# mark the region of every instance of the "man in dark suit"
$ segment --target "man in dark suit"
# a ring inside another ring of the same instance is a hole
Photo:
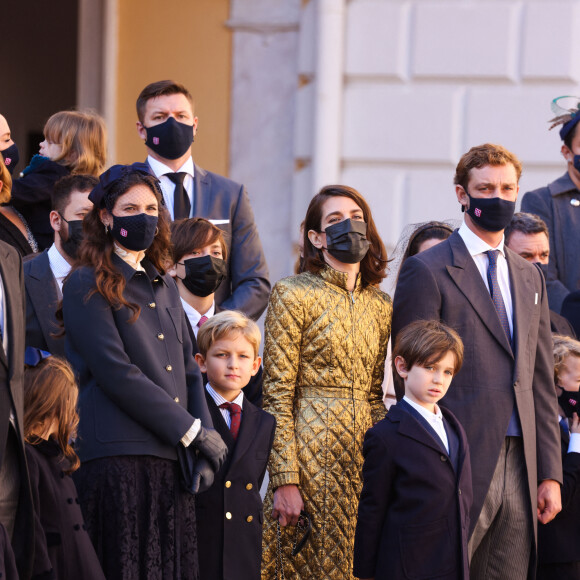
[[[536,560],[535,539],[537,517],[542,524],[550,521],[560,509],[560,484],[562,477],[558,431],[553,419],[557,412],[553,383],[553,362],[548,303],[544,279],[538,267],[525,261],[503,245],[503,231],[512,218],[518,193],[521,164],[515,156],[500,146],[486,144],[472,149],[460,159],[455,176],[457,198],[466,214],[464,223],[448,240],[407,260],[399,276],[393,311],[393,338],[410,322],[419,319],[441,320],[459,332],[465,346],[464,366],[454,379],[454,387],[441,403],[455,414],[466,431],[472,458],[474,499],[471,514],[472,535],[470,545],[472,578],[533,578]]]
[[[243,186],[217,174],[204,170],[194,164],[190,150],[198,125],[198,118],[194,115],[192,98],[186,86],[167,80],[153,83],[144,88],[137,99],[137,130],[147,149],[148,155],[147,162],[152,172],[160,181],[166,206],[173,220],[191,217],[203,217],[213,222],[223,230],[228,248],[228,276],[216,294],[216,304],[222,308],[240,310],[256,320],[266,308],[270,288],[267,265],[247,194]]]
[[[0,424],[0,521],[11,539],[21,580],[29,579],[32,573],[33,533],[33,506],[24,449],[23,418],[23,384],[25,338],[24,319],[25,315],[23,273],[21,260],[17,251],[7,244],[0,242]]]
[[[54,243],[41,254],[25,262],[24,268],[26,295],[26,345],[42,349],[56,355],[64,357],[64,339],[58,336],[59,327],[55,314],[59,303],[62,298],[62,282],[68,274],[76,257],[76,253],[82,237],[82,220],[92,207],[92,203],[88,199],[89,192],[98,184],[97,178],[86,175],[70,175],[59,180],[54,186],[50,219],[51,226],[54,231]]]
[[[523,258],[530,262],[539,264],[542,271],[547,273],[550,252],[548,228],[543,220],[536,215],[523,212],[515,214],[504,233],[506,246]],[[568,320],[550,308],[550,322],[552,332],[569,336],[575,339],[576,335],[572,326]]]
[[[571,291],[580,290],[580,261],[577,254],[580,242],[580,131],[577,126],[580,121],[580,109],[575,112],[553,120],[554,126],[563,123],[559,133],[562,142],[561,153],[567,163],[566,173],[546,186],[526,193],[523,197],[521,207],[522,211],[538,215],[547,225],[549,230],[550,258],[546,271],[546,279],[550,308],[560,313],[563,300]]]

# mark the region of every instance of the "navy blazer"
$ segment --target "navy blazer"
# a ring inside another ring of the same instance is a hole
[[[21,469],[20,476],[20,495],[12,542],[21,580],[28,580],[32,572],[32,558],[34,546],[33,507],[24,446],[23,423],[24,414],[23,403],[23,386],[25,335],[25,308],[23,270],[20,255],[12,246],[0,241],[0,273],[4,290],[3,304],[6,311],[7,324],[4,331],[8,333],[8,355],[0,347],[0,466],[3,461],[8,439],[11,409],[14,411],[17,436],[17,453]]]
[[[441,409],[444,417],[459,438],[458,469],[456,473],[449,457],[442,447],[418,420],[399,403],[390,408],[385,418],[366,432],[363,447],[363,486],[360,498],[355,536],[353,573],[357,577],[385,580],[438,578],[448,580],[465,579],[469,578],[467,546],[469,526],[469,513],[472,497],[470,456],[465,432],[453,414],[445,408]]]
[[[199,217],[211,220],[228,220],[227,224],[216,224],[223,231],[227,249],[228,275],[216,292],[215,302],[223,310],[240,310],[256,321],[266,309],[271,288],[267,266],[262,246],[247,193],[243,185],[194,165],[194,183],[193,200],[190,217]]]
[[[213,486],[207,491],[196,496],[196,513],[200,578],[232,580],[259,580],[261,567],[263,510],[260,491],[273,441],[276,422],[273,416],[253,405],[244,397],[241,426],[235,443],[219,409],[207,391],[206,397],[215,427],[228,447],[228,455],[224,464],[216,475]]]
[[[133,313],[125,306],[114,310],[101,294],[95,291],[95,275],[92,269],[84,267],[72,272],[63,289],[63,307],[66,355],[76,372],[79,380],[79,407],[80,419],[78,443],[81,460],[120,455],[149,455],[176,460],[176,446],[198,417],[204,426],[212,426],[203,391],[201,373],[192,355],[192,348],[178,291],[170,275],[160,275],[146,258],[142,263],[146,272],[138,272],[114,254],[112,261],[126,279],[125,298],[142,309],[136,322],[128,322]]]
[[[522,197],[521,211],[527,212],[538,215],[546,223],[549,233],[550,252],[549,263],[546,269],[546,281],[550,305],[551,309],[560,314],[563,300],[569,292],[580,289],[580,260],[578,260],[578,249],[580,245],[580,205],[570,203],[574,199],[580,202],[580,194],[567,172],[559,178],[546,186],[527,193]]]
[[[464,342],[464,362],[451,387],[440,403],[455,414],[467,433],[473,465],[473,505],[470,517],[472,527],[477,521],[494,472],[515,404],[521,424],[529,494],[529,513],[537,535],[537,482],[550,478],[561,482],[562,473],[558,429],[553,420],[557,413],[557,402],[553,385],[553,355],[547,294],[544,279],[538,267],[528,262],[505,246],[505,252],[509,273],[513,306],[514,350],[505,334],[487,288],[459,233],[455,231],[447,240],[406,260],[401,270],[394,298],[392,332],[395,341],[400,330],[414,320],[441,320],[456,330]]]
[[[564,475],[562,489],[562,510],[552,521],[545,525],[540,525],[538,529],[538,552],[539,564],[580,562],[580,453],[568,453],[569,433],[560,426],[562,458]]]
[[[42,349],[56,355],[65,357],[64,338],[55,336],[61,329],[55,315],[60,299],[58,285],[51,269],[47,249],[43,253],[24,263],[24,269],[26,296],[26,345]]]

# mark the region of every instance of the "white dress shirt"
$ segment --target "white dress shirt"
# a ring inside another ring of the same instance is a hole
[[[449,446],[448,439],[443,422],[443,416],[439,406],[435,404],[435,414],[429,411],[420,405],[411,400],[406,395],[402,398],[423,416],[427,420],[430,425],[436,432],[448,453],[449,453]]]
[[[567,453],[575,452],[576,453],[580,453],[580,433],[575,433],[569,432],[570,438]],[[558,414],[558,420],[559,422],[564,418]],[[569,427],[569,422],[566,417],[567,422]]]
[[[180,297],[184,310],[189,321],[192,327],[194,334],[196,338],[199,330],[198,323],[202,316],[199,312],[182,298]],[[206,316],[209,320],[215,313],[215,300],[211,306],[208,310],[203,316]]]
[[[505,257],[504,242],[504,237],[496,248],[490,246],[473,232],[468,227],[464,222],[459,229],[458,232],[464,242],[478,269],[486,287],[489,292],[489,286],[487,278],[487,271],[489,264],[489,259],[486,253],[489,250],[500,250],[497,259],[497,277],[506,310],[510,331],[513,337],[513,305],[510,287],[508,264]]]
[[[58,250],[55,244],[53,243],[47,252],[49,261],[50,268],[57,283],[62,296],[63,279],[70,273],[71,266]]]
[[[175,184],[165,175],[168,173],[175,173],[172,169],[149,155],[147,161],[156,177],[159,179],[166,206],[170,214],[172,220],[174,220],[174,196]],[[176,171],[187,173],[183,183],[189,198],[191,210],[193,210],[194,166],[191,155],[182,166]],[[190,210],[190,217],[192,215]]]
[[[218,407],[222,404],[228,402],[234,403],[239,405],[242,410],[243,408],[243,402],[244,396],[241,390],[239,394],[233,401],[228,401],[222,396],[214,390],[208,382],[206,385],[206,389]],[[225,421],[229,429],[231,425],[231,415],[229,410],[225,408],[218,408]]]

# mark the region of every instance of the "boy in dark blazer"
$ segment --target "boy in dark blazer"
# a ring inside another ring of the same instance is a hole
[[[453,414],[436,404],[447,392],[453,376],[460,370],[463,360],[463,344],[455,331],[437,321],[415,321],[399,332],[393,352],[393,366],[405,384],[405,397],[391,408],[386,417],[366,433],[364,444],[363,487],[360,500],[355,538],[353,574],[358,578],[395,580],[402,579],[433,578],[452,580],[469,578],[467,548],[472,490],[470,459],[465,432]]]
[[[238,311],[224,311],[210,318],[199,330],[197,340],[199,351],[196,358],[202,372],[207,375],[206,398],[214,426],[228,447],[228,456],[209,490],[196,496],[196,512],[200,577],[209,579],[256,580],[260,578],[263,512],[262,501],[259,493],[273,441],[276,420],[269,414],[250,403],[241,390],[257,372],[262,361],[259,356],[260,332],[256,324]]]

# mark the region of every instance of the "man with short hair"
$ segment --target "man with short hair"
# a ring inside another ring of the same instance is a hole
[[[455,414],[466,431],[471,452],[473,477],[473,499],[470,547],[472,580],[521,579],[533,577],[536,564],[536,516],[543,524],[549,521],[561,510],[560,487],[562,476],[558,428],[553,421],[557,408],[553,385],[553,358],[546,289],[541,271],[504,246],[504,230],[512,218],[518,193],[521,164],[515,155],[498,145],[485,144],[471,149],[459,161],[454,179],[456,196],[466,214],[462,225],[447,240],[407,260],[400,273],[394,300],[392,334],[395,341],[400,330],[415,319],[439,319],[459,332],[465,347],[464,366],[454,378],[454,387],[441,402]]]
[[[55,336],[60,330],[55,314],[59,303],[62,298],[62,286],[64,278],[68,275],[77,255],[78,248],[82,239],[82,220],[91,210],[93,205],[88,198],[89,193],[98,184],[98,179],[88,175],[70,175],[62,178],[55,184],[52,199],[52,210],[50,214],[50,223],[54,233],[54,243],[41,254],[24,263],[24,268],[26,295],[26,345],[36,347],[64,357],[64,341],[61,336]]]
[[[504,232],[505,245],[520,256],[529,262],[539,264],[542,270],[548,264],[550,251],[549,244],[549,234],[548,229],[544,221],[536,215],[528,213],[515,213],[510,223]],[[550,320],[552,333],[562,334],[576,339],[576,335],[572,326],[568,320],[554,311],[550,309]]]
[[[203,216],[223,230],[228,248],[228,276],[216,293],[216,303],[222,309],[237,309],[254,319],[258,319],[266,307],[270,290],[267,265],[247,194],[242,185],[195,165],[191,155],[191,145],[198,128],[198,119],[194,113],[192,97],[186,87],[173,81],[167,80],[153,83],[144,88],[137,100],[137,130],[147,149],[147,162],[152,172],[160,181],[165,203],[172,220]]]
[[[521,207],[522,211],[537,215],[545,221],[549,231],[550,259],[545,271],[550,308],[560,314],[562,303],[569,293],[580,289],[580,261],[577,256],[580,245],[580,131],[577,126],[580,121],[580,109],[568,115],[554,119],[554,126],[563,121],[559,134],[562,141],[561,153],[567,163],[567,173],[546,186],[527,193],[523,196]]]

